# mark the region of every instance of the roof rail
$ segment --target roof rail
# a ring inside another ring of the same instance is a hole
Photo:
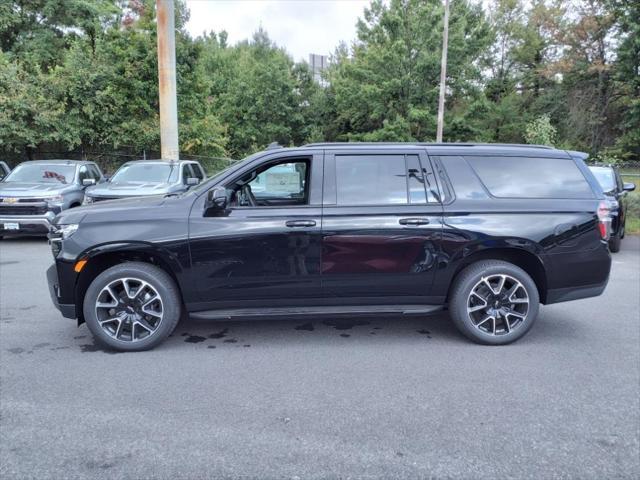
[[[553,147],[544,145],[530,144],[491,143],[472,143],[444,142],[440,143],[432,142],[318,142],[303,145],[302,147],[338,146],[365,146],[369,145],[373,146],[380,145],[402,145],[425,146],[448,147],[466,147],[489,146],[518,147],[525,148],[556,149]]]
[[[275,142],[273,142],[268,145],[265,150],[271,150],[283,148],[277,141]]]

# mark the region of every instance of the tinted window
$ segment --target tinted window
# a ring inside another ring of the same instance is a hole
[[[491,194],[497,197],[526,198],[593,198],[593,193],[584,176],[575,163],[571,159],[519,157],[481,157],[467,156],[466,159],[476,172]]]
[[[612,168],[608,167],[589,167],[599,183],[605,193],[616,189],[616,180],[614,172]]]
[[[337,205],[369,205],[408,204],[408,186],[404,155],[336,155],[336,179]],[[416,196],[416,183],[412,181],[413,196]]]

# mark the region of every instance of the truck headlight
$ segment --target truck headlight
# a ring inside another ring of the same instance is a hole
[[[58,228],[57,233],[59,233],[62,240],[64,240],[72,236],[77,230],[79,225],[77,224],[68,224],[66,225],[59,225]]]
[[[47,197],[44,199],[48,204],[52,205],[61,206],[64,201],[64,197],[61,195],[56,195],[58,196]]]

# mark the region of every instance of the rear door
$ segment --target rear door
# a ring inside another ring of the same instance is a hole
[[[322,277],[323,293],[329,304],[422,303],[428,303],[435,270],[441,232],[442,205],[438,202],[432,167],[423,149],[395,149],[350,149],[326,151],[323,197],[322,257]]]

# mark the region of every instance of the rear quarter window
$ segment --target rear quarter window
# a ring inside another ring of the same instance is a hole
[[[589,199],[594,198],[593,192],[585,177],[573,160],[560,158],[512,157],[490,157],[464,156],[467,161],[491,194],[496,197],[511,198],[541,198],[574,199]]]

